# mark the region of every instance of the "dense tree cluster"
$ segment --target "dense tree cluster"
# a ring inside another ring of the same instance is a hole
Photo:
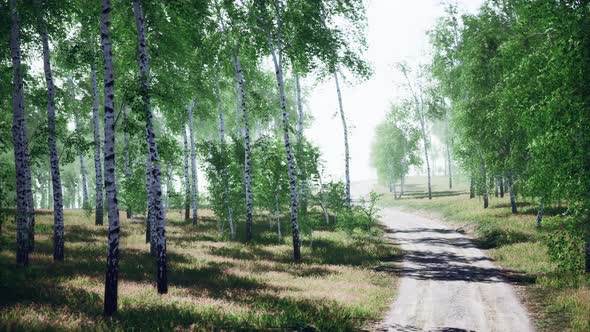
[[[585,1],[486,1],[477,14],[459,16],[455,7],[449,7],[448,15],[441,19],[431,34],[434,51],[432,74],[439,82],[441,91],[450,104],[455,155],[482,190],[486,202],[488,188],[504,180],[510,189],[513,213],[517,211],[516,194],[538,199],[541,217],[544,205],[562,201],[567,203],[572,213],[586,215],[590,196],[590,137],[587,128],[590,123],[590,63],[589,59],[590,41],[590,5]]]
[[[64,207],[81,207],[94,214],[97,227],[103,224],[105,210],[108,218],[108,249],[104,313],[110,315],[116,313],[120,230],[119,209],[126,210],[126,217],[146,214],[146,238],[157,267],[157,292],[167,293],[167,267],[165,223],[167,209],[185,209],[185,218],[199,224],[199,210],[204,203],[210,206],[218,218],[220,235],[232,238],[243,232],[247,241],[254,239],[252,224],[255,212],[263,211],[276,226],[279,241],[281,237],[279,214],[290,213],[294,261],[300,261],[300,228],[311,235],[313,225],[307,211],[316,204],[328,218],[350,204],[348,136],[339,79],[344,72],[364,79],[371,73],[363,59],[365,21],[363,1],[295,1],[273,0],[215,1],[193,0],[183,2],[56,0],[21,1],[0,1],[0,36],[10,47],[0,49],[0,147],[0,207],[16,206],[17,238],[17,263],[27,265],[29,252],[34,249],[34,209],[41,207],[54,209],[54,260],[64,260]],[[300,80],[305,76],[334,79],[344,128],[346,185],[322,182],[322,167],[318,149],[306,141],[303,130],[307,119]],[[205,176],[206,194],[198,192],[200,169]]]

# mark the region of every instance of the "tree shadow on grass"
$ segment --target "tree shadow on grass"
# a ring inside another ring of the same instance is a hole
[[[480,249],[491,249],[507,245],[513,244],[533,241],[533,237],[531,235],[521,232],[513,230],[506,230],[498,228],[495,228],[483,231],[480,230],[478,238],[472,240],[473,244]]]
[[[15,255],[0,255],[0,307],[13,315],[18,310],[34,314],[39,305],[51,307],[44,311],[52,317],[61,318],[71,323],[72,319],[62,317],[62,312],[80,315],[79,329],[125,329],[152,330],[158,327],[165,330],[180,327],[197,330],[230,330],[272,328],[281,328],[289,330],[355,330],[362,326],[364,315],[325,298],[309,299],[281,295],[301,290],[268,284],[253,277],[232,273],[227,269],[235,269],[237,265],[231,261],[199,263],[199,258],[182,253],[183,240],[195,243],[202,241],[222,241],[215,237],[215,221],[206,221],[196,226],[171,221],[168,241],[179,251],[169,251],[169,283],[176,292],[190,294],[192,300],[203,298],[204,303],[189,304],[180,300],[171,301],[155,296],[155,259],[148,252],[148,244],[142,249],[122,247],[120,261],[120,292],[130,281],[140,286],[133,286],[133,292],[140,291],[141,295],[120,295],[119,313],[111,320],[102,319],[102,296],[107,249],[106,240],[106,228],[75,224],[66,227],[65,262],[52,263],[52,244],[50,227],[45,232],[47,236],[40,238],[28,268],[17,267],[13,261]],[[290,247],[267,246],[254,242],[241,251],[242,245],[230,245],[219,251],[212,249],[216,255],[250,261],[253,271],[284,272],[299,277],[322,277],[338,272],[312,264],[293,264]],[[305,263],[359,265],[374,261],[379,253],[365,251],[362,244],[365,240],[376,246],[377,239],[358,239],[342,243],[326,239],[315,239],[313,250],[305,249]],[[226,302],[244,305],[248,311],[235,313],[207,304],[206,298],[219,299]],[[17,314],[5,324],[17,330],[41,330],[36,323],[22,319]],[[140,234],[143,229],[140,225],[125,224],[122,233],[123,238]],[[51,322],[56,329],[63,329],[66,323]],[[152,294],[144,299],[142,287]],[[268,225],[258,224],[256,229],[263,229]],[[274,231],[265,230],[270,238]]]
[[[565,213],[568,209],[567,207],[561,206],[563,207],[555,206],[546,206],[543,211],[545,216],[554,216],[559,215]],[[528,207],[530,208],[524,209],[520,212],[521,214],[532,215],[536,216],[538,213],[538,207],[532,206]]]
[[[323,299],[312,300],[278,296],[270,294],[259,294],[255,295],[243,293],[232,298],[236,303],[244,304],[249,308],[246,314],[208,310],[199,310],[203,308],[160,303],[125,307],[120,310],[116,317],[116,322],[108,323],[113,327],[122,327],[126,330],[152,330],[157,328],[164,329],[183,329],[203,331],[253,331],[266,330],[289,331],[347,331],[358,330],[363,323],[361,318],[356,320],[349,316],[354,315],[336,302]]]
[[[388,248],[380,243],[378,246],[375,242],[379,239],[366,236],[361,238],[357,238],[351,241],[346,241],[345,243],[323,238],[314,240],[313,247],[306,255],[303,259],[303,262],[311,264],[328,265],[362,266],[373,262],[378,259],[379,254],[367,249],[368,247],[379,248]],[[293,263],[292,251],[278,250],[273,250],[272,247],[267,247],[256,244],[242,247],[212,247],[209,249],[211,254],[218,256],[235,259],[256,261],[261,260],[282,263]]]
[[[170,285],[184,289],[194,296],[215,298],[238,304],[243,304],[248,308],[248,312],[235,314],[220,307],[214,307],[204,304],[191,305],[175,301],[167,301],[165,297],[140,301],[121,294],[119,310],[112,320],[107,320],[102,317],[102,297],[97,293],[74,286],[60,283],[69,276],[61,273],[51,274],[41,268],[23,270],[13,269],[9,276],[2,276],[0,305],[6,309],[18,304],[27,306],[32,303],[51,306],[53,311],[74,312],[84,317],[79,323],[79,328],[101,329],[132,329],[143,330],[183,328],[197,330],[257,330],[261,328],[279,328],[289,330],[309,331],[324,330],[352,330],[358,327],[358,323],[350,317],[351,313],[336,302],[323,299],[304,299],[274,295],[284,288],[266,284],[247,277],[235,276],[224,271],[233,265],[226,262],[209,262],[206,266],[199,268],[177,269],[170,279]],[[12,320],[8,323],[13,330],[31,331],[32,330],[63,329],[58,322],[37,326],[26,320]],[[129,277],[122,274],[120,279],[127,281]],[[5,262],[0,262],[2,269],[6,268]]]
[[[404,194],[401,198],[401,200],[418,199],[425,199],[429,197],[428,192],[418,191],[411,191],[407,192],[404,192]],[[456,191],[449,190],[445,191],[434,191],[432,192],[432,196],[433,198],[442,197],[448,197],[459,196],[464,194],[467,192],[461,191]]]
[[[511,208],[511,204],[509,202],[507,203],[503,202],[505,203],[496,204],[492,204],[491,203],[490,208],[497,209],[502,209]],[[526,207],[530,207],[533,209],[535,209],[535,207],[532,207],[532,204],[528,202],[516,202],[516,205],[519,210],[524,208]]]

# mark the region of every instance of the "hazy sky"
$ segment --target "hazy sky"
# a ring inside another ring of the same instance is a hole
[[[353,85],[341,83],[342,87],[344,110],[347,117],[350,134],[349,138],[351,158],[351,180],[375,179],[376,175],[370,164],[369,157],[374,128],[383,118],[388,109],[390,102],[404,93],[398,86],[404,79],[394,67],[397,62],[405,61],[410,65],[428,62],[429,43],[426,32],[434,26],[436,19],[444,14],[444,5],[441,0],[368,0],[368,51],[365,55],[373,68],[374,74],[370,80]],[[314,121],[305,134],[321,147],[327,173],[336,177],[342,177],[344,173],[344,157],[343,134],[340,116],[334,116],[338,109],[336,90],[334,80],[328,80],[314,87],[307,99],[306,111],[312,113]],[[481,0],[457,0],[460,12],[475,12],[482,2]]]

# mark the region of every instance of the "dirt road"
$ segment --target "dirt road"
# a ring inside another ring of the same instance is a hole
[[[521,332],[534,331],[526,311],[510,285],[504,281],[499,270],[495,268],[491,261],[463,235],[434,220],[402,212],[392,208],[386,208],[381,213],[383,222],[391,229],[392,235],[401,246],[404,252],[404,259],[399,268],[401,278],[397,296],[383,324],[382,331],[445,331],[449,332],[468,331],[494,331]]]

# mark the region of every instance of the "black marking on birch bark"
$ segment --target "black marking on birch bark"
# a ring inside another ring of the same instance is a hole
[[[53,259],[56,261],[62,261],[64,258],[64,228],[63,205],[62,189],[61,182],[59,164],[59,158],[55,134],[55,90],[52,76],[49,45],[45,20],[42,15],[39,20],[42,40],[44,65],[44,71],[48,95],[47,111],[48,117],[48,145],[50,157],[50,162],[54,207],[53,212],[54,222],[53,245]]]
[[[196,160],[196,155],[194,138],[193,129],[193,115],[194,101],[192,101],[188,108],[189,120],[189,127],[191,156],[191,174],[192,186],[191,190],[192,196],[192,205],[193,209],[192,214],[192,221],[193,225],[196,225],[198,221],[198,184]]]
[[[282,112],[282,118],[287,161],[288,167],[290,188],[291,210],[292,235],[293,241],[293,257],[295,262],[299,262],[301,260],[298,216],[298,197],[295,172],[289,136],[289,127],[287,115],[286,102],[280,57],[277,57],[276,50],[271,37],[269,33],[267,36],[268,42],[270,48],[276,75],[280,98],[280,104]],[[277,42],[278,46],[277,48],[279,52],[281,51],[280,42],[280,34]],[[280,27],[280,21],[278,16],[277,19],[277,23]]]
[[[188,162],[189,156],[188,142],[185,125],[183,125],[183,129],[184,151],[184,168],[185,190],[185,221],[189,222],[190,216],[190,199],[191,193],[189,175],[189,169]]]
[[[94,143],[95,149],[94,153],[95,163],[95,174],[96,178],[95,183],[95,225],[103,225],[104,213],[103,198],[104,196],[103,189],[102,168],[100,158],[100,149],[101,151],[99,120],[98,121],[99,113],[99,104],[98,89],[97,85],[95,63],[94,65],[94,58],[91,63],[91,83],[93,95],[93,123]]]
[[[147,53],[144,26],[144,18],[141,6],[141,0],[134,0],[134,12],[138,34],[138,41],[140,57],[140,74],[142,94],[144,106],[146,110],[146,134],[150,160],[151,170],[151,176],[150,195],[152,196],[153,214],[153,225],[151,229],[152,235],[155,239],[158,260],[157,261],[158,270],[157,279],[157,285],[158,293],[162,294],[167,293],[168,288],[167,284],[166,263],[166,252],[165,223],[162,204],[161,180],[158,159],[158,152],[156,139],[153,124],[153,116],[151,108],[149,92],[150,88],[149,57]]]
[[[29,213],[30,206],[29,195],[31,191],[30,182],[30,168],[28,150],[28,142],[26,130],[26,125],[24,113],[24,92],[23,77],[21,64],[20,37],[20,27],[19,18],[16,6],[16,0],[10,0],[11,25],[10,38],[10,43],[13,71],[13,122],[12,129],[14,148],[16,175],[17,209],[17,244],[16,263],[27,267],[29,260]]]
[[[242,118],[244,129],[245,156],[244,169],[244,181],[246,196],[246,240],[249,241],[253,238],[252,227],[252,200],[251,177],[250,146],[250,134],[244,87],[244,83],[241,66],[241,60],[239,55],[235,55],[236,76],[240,97],[242,112]]]
[[[338,78],[337,71],[334,71],[333,75],[335,80],[337,90],[337,94],[339,105],[339,107],[344,134],[345,152],[345,185],[346,205],[349,209],[351,204],[350,181],[350,157],[349,153],[348,132],[346,120],[343,109],[343,105],[340,87]]]
[[[119,221],[117,191],[116,186],[114,149],[115,143],[114,120],[114,91],[113,66],[109,27],[110,0],[102,0],[101,4],[102,8],[102,12],[100,20],[101,38],[105,72],[104,79],[104,107],[105,113],[104,136],[104,152],[105,184],[107,200],[109,228],[108,239],[108,245],[107,266],[105,278],[104,315],[108,317],[116,313],[117,309],[118,276],[119,264]]]

